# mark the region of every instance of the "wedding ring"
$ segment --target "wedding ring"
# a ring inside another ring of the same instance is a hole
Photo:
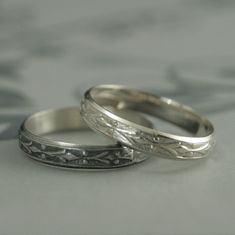
[[[206,157],[214,145],[215,141],[214,134],[214,128],[210,121],[196,113],[193,109],[168,98],[158,96],[145,92],[116,85],[101,85],[89,89],[85,94],[81,104],[81,114],[89,127],[115,139],[124,145],[139,151],[168,158],[179,159],[196,159]],[[163,132],[157,129],[150,128],[125,119],[112,112],[112,111],[105,107],[106,105],[121,109],[123,108],[133,110],[162,119],[171,123],[175,124],[191,133],[191,136],[184,136]]]
[[[77,107],[71,107],[69,108],[55,109],[39,112],[32,115],[25,120],[19,130],[19,147],[31,158],[45,164],[62,167],[69,168],[94,169],[106,169],[127,166],[147,160],[147,155],[123,146],[117,142],[113,142],[113,144],[103,146],[99,145],[95,146],[75,144],[76,143],[69,143],[55,140],[45,137],[46,134],[51,133],[59,132],[67,130],[77,130],[87,129],[87,126],[80,116],[80,109]],[[145,119],[146,118],[136,116],[132,111],[123,115],[127,117],[134,118],[137,122],[147,126],[152,126],[152,123]]]

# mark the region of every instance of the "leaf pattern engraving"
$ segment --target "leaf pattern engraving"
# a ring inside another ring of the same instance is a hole
[[[131,149],[119,146],[115,147],[108,147],[106,148],[102,147],[87,149],[89,148],[66,148],[55,146],[41,144],[41,142],[39,141],[32,140],[25,132],[21,130],[19,134],[19,145],[22,150],[28,155],[32,158],[39,161],[47,164],[65,167],[76,168],[111,168],[124,166],[139,162],[145,159],[144,158],[140,159],[137,158]]]
[[[106,135],[110,136],[119,141],[123,144],[128,146],[139,151],[147,152],[153,154],[158,154],[162,156],[162,157],[182,159],[194,159],[201,158],[207,156],[210,151],[214,145],[214,140],[193,144],[186,142],[175,140],[162,135],[157,135],[154,133],[152,134],[144,132],[141,130],[113,119],[106,114],[95,108],[89,100],[84,99],[81,103],[81,113],[84,118],[86,122],[90,127],[99,131]]]

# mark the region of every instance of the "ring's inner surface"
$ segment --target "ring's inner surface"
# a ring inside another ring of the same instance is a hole
[[[48,137],[52,139],[56,139],[61,141],[72,142],[79,142],[79,144],[87,144],[87,142],[95,144],[114,144],[114,140],[106,136],[98,134],[87,127],[80,114],[80,109],[77,107],[69,107],[60,109],[48,110],[36,113],[29,117],[25,122],[25,128],[33,134],[36,135]],[[151,122],[143,117],[136,115],[136,112],[124,110],[116,110],[112,108],[113,112],[129,120],[134,120],[138,123],[145,126],[149,127],[153,126]]]
[[[31,116],[26,120],[25,125],[26,129],[30,131],[32,133],[36,135],[42,135],[56,132],[73,130],[76,129],[83,129],[87,128],[87,127],[82,119],[80,115],[80,109],[78,108],[64,108],[62,109],[48,110],[36,113]]]
[[[112,88],[108,86],[107,87],[103,86],[104,87],[97,87],[92,89],[90,94],[93,99],[100,105],[105,106],[112,106],[119,109],[127,109],[137,111],[151,116],[156,117],[174,124],[185,130],[190,133],[198,137],[203,137],[208,135],[213,132],[213,128],[209,121],[201,117],[188,107],[180,104],[170,99],[160,97],[136,90],[126,89],[121,87],[119,88]]]

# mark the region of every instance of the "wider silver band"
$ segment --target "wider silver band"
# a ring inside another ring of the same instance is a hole
[[[121,167],[130,165],[141,162],[147,159],[147,155],[141,153],[133,150],[127,147],[124,147],[114,142],[114,145],[100,146],[85,146],[77,144],[52,140],[42,136],[45,134],[66,130],[83,129],[88,128],[81,118],[80,113],[80,109],[77,107],[69,107],[71,108],[66,108],[42,111],[34,114],[25,120],[19,131],[19,147],[30,157],[45,164],[68,168],[95,169],[105,169]],[[137,122],[141,123],[148,126],[153,126],[148,120],[141,118],[136,118]]]
[[[137,90],[117,85],[101,85],[90,89],[86,92],[81,104],[81,112],[84,119],[90,127],[98,131],[119,141],[123,144],[133,149],[147,153],[175,159],[193,159],[202,158],[208,155],[214,144],[214,130],[213,126],[206,118],[202,117],[189,107],[178,103],[168,98],[161,97]],[[104,107],[104,105],[112,106],[119,109],[126,108],[150,115],[155,116],[175,124],[193,134],[193,136],[182,136],[163,132],[156,129],[149,128],[127,120],[115,114],[111,111]]]

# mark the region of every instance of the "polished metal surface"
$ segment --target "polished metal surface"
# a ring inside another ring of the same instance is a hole
[[[94,87],[87,91],[81,103],[81,113],[85,121],[91,128],[115,139],[125,145],[136,150],[151,154],[174,159],[196,159],[206,157],[212,148],[215,142],[213,125],[205,118],[197,114],[194,110],[189,107],[176,102],[173,100],[122,86],[116,85],[103,85]],[[182,128],[191,133],[191,136],[184,136],[167,133],[162,131],[144,126],[132,121],[127,120],[114,113],[105,106],[109,105],[119,109],[126,109],[133,110],[166,120]]]
[[[44,136],[45,134],[68,130],[79,130],[88,128],[80,116],[80,109],[77,107],[68,107],[70,108],[55,109],[39,112],[32,115],[26,119],[20,128],[19,133],[19,147],[31,158],[46,164],[56,166],[68,168],[93,169],[103,169],[116,168],[130,165],[141,162],[147,159],[147,155],[123,146],[115,142],[110,145],[96,145],[98,146],[90,145],[81,145],[73,143],[69,143],[50,139]],[[136,116],[134,112],[121,112],[127,118],[131,118],[144,125],[148,126],[152,126],[152,123],[142,117]]]

